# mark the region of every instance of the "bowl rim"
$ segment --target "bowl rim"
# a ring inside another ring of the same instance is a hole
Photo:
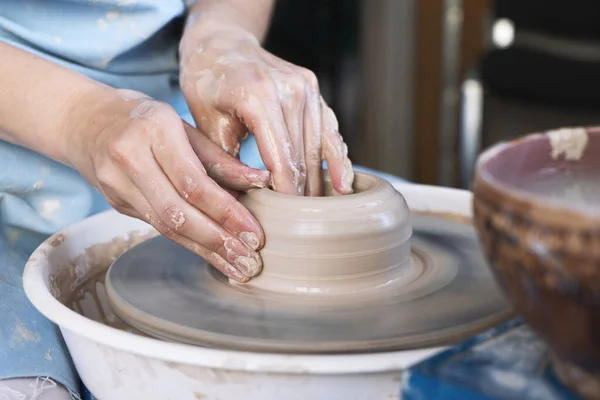
[[[73,230],[90,229],[104,219],[118,217],[129,218],[120,215],[113,209],[87,218],[59,231],[50,237],[38,247],[26,264],[23,276],[23,286],[27,296],[36,309],[51,321],[60,327],[61,331],[128,353],[135,354],[167,362],[210,368],[266,373],[313,374],[343,374],[372,373],[403,370],[448,348],[438,347],[367,354],[351,354],[313,355],[261,353],[205,348],[144,337],[108,326],[78,314],[63,304],[51,294],[46,272],[49,268],[48,256],[61,247],[52,245],[58,236],[69,236]],[[458,215],[472,216],[472,193],[465,190],[407,183],[392,183],[393,188],[410,198],[417,195],[422,200],[416,210],[427,212],[454,213]],[[44,257],[38,256],[42,251],[47,253]]]
[[[545,131],[530,133],[512,140],[499,142],[485,149],[477,158],[472,186],[475,198],[479,197],[480,193],[479,185],[493,192],[494,196],[499,198],[508,199],[522,208],[527,208],[531,215],[558,222],[568,217],[570,222],[582,226],[598,225],[600,221],[600,211],[589,208],[572,208],[560,202],[541,202],[539,197],[523,189],[518,188],[495,177],[483,168],[492,160],[508,148],[516,147],[535,140],[548,139],[548,134],[563,129],[585,129],[586,133],[600,136],[600,126],[580,126],[574,127],[553,129]]]

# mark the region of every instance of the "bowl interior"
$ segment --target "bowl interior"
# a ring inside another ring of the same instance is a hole
[[[480,177],[495,186],[514,195],[530,198],[551,205],[587,211],[600,211],[600,156],[600,128],[577,128],[573,129],[563,129],[542,134],[535,134],[510,142],[497,145],[483,153],[480,159],[478,170]]]

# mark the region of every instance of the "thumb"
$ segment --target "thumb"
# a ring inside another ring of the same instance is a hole
[[[194,117],[198,129],[206,135],[211,141],[215,143],[228,153],[234,157],[238,157],[241,143],[243,139],[247,136],[247,129],[241,121],[233,116],[216,110],[211,110],[209,116],[204,115],[200,118]]]
[[[232,154],[226,151],[201,132],[189,124],[184,122],[184,126],[190,143],[193,149],[205,167],[208,175],[222,187],[234,190],[245,191],[255,188],[262,188],[270,186],[271,176],[269,171],[253,169],[244,164]]]

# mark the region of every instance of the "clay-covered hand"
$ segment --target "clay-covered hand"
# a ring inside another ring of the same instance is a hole
[[[352,193],[353,172],[346,145],[338,131],[338,122],[334,113],[321,97],[317,79],[311,71],[294,65],[279,58],[263,49],[257,38],[239,27],[220,24],[207,20],[194,23],[193,29],[189,27],[180,45],[181,67],[180,80],[183,91],[197,125],[212,140],[232,155],[237,157],[241,142],[249,131],[254,135],[261,156],[267,168],[272,174],[272,186],[275,191],[289,194],[317,196],[323,193],[322,177],[323,173],[322,164],[326,160],[334,190],[340,194]]]
[[[78,109],[70,119],[66,149],[68,163],[74,167],[96,188],[102,193],[113,207],[120,212],[149,222],[162,234],[204,258],[227,276],[239,282],[245,282],[260,272],[262,263],[257,251],[264,245],[264,234],[259,224],[225,187],[234,191],[266,186],[270,180],[269,172],[251,169],[224,151],[196,129],[184,123],[170,106],[134,92],[105,89],[103,96],[86,100]]]

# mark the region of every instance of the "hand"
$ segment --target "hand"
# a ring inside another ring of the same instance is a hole
[[[201,21],[194,28],[187,30],[180,47],[181,59],[181,85],[195,121],[200,130],[230,154],[237,157],[241,142],[249,130],[255,136],[260,154],[267,168],[272,174],[272,185],[274,190],[288,194],[318,196],[323,194],[322,175],[322,161],[326,160],[334,190],[342,194],[352,193],[353,173],[346,146],[339,132],[337,118],[320,95],[318,81],[312,72],[282,60],[264,50],[254,36],[241,30]]]
[[[218,184],[233,190],[247,190],[254,187],[264,187],[270,180],[269,172],[251,169],[221,149],[200,132],[182,121],[171,107],[134,92],[110,89],[104,89],[101,97],[93,96],[78,107],[80,115],[73,115],[68,130],[69,134],[65,146],[69,164],[76,168],[96,188],[103,194],[111,205],[120,212],[149,222],[162,234],[204,258],[228,277],[240,282],[246,282],[261,271],[262,263],[257,251],[264,245],[264,234],[258,222],[234,197]]]

